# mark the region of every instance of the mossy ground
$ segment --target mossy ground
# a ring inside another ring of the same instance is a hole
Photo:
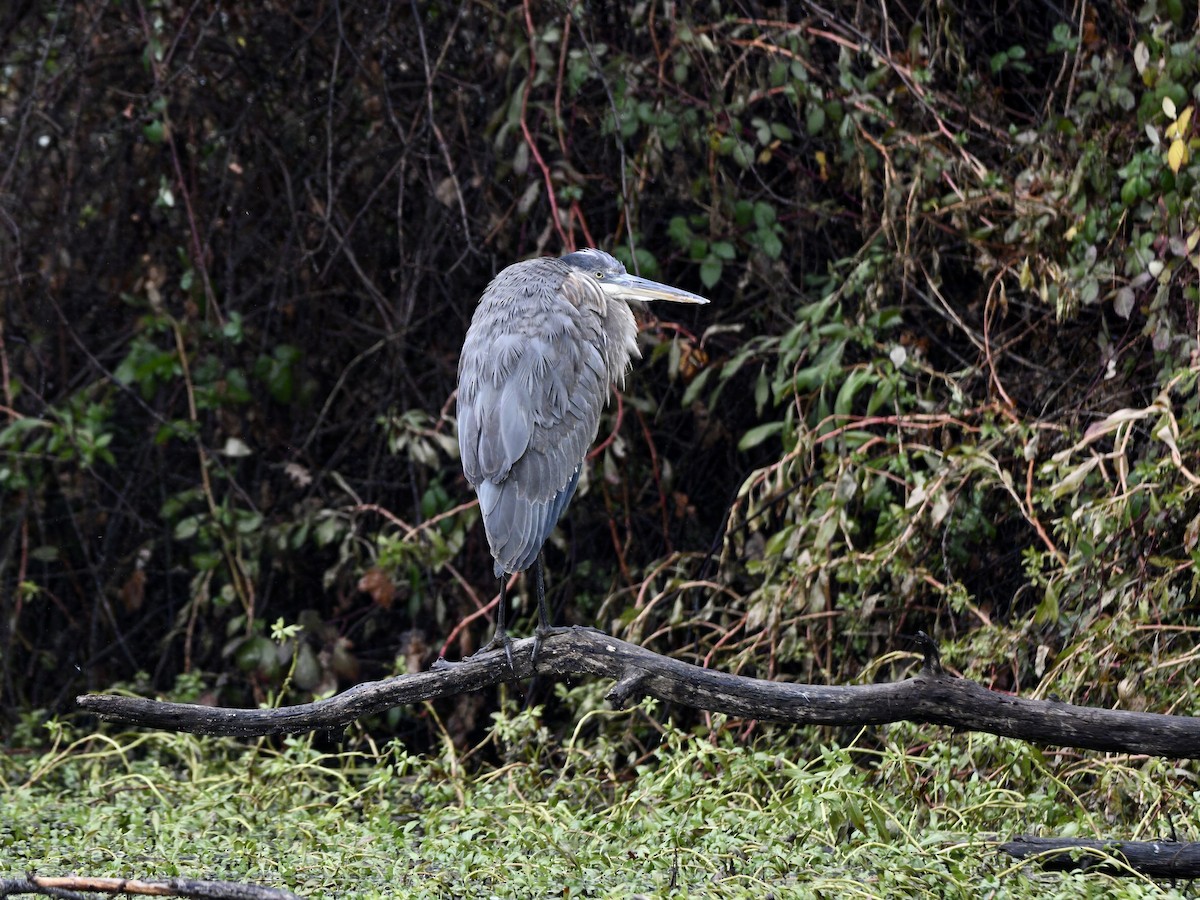
[[[482,767],[450,750],[436,757],[414,758],[399,745],[323,754],[310,738],[288,739],[277,747],[218,739],[142,734],[93,735],[72,742],[64,732],[48,751],[6,754],[1,765],[4,815],[0,819],[0,872],[228,879],[289,888],[306,897],[871,897],[1184,897],[1186,886],[1159,885],[1135,875],[1053,874],[1006,857],[996,845],[1018,834],[1143,839],[1200,834],[1194,767],[1177,768],[1163,761],[1050,752],[1005,739],[903,725],[861,736],[845,748],[821,743],[818,731],[773,731],[742,741],[724,726],[704,736],[664,727],[658,748],[638,762],[631,747],[600,737],[585,747],[551,743],[534,710],[499,719],[495,731],[510,760]]]

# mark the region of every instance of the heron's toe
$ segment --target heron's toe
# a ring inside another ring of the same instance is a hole
[[[463,661],[472,660],[482,655],[490,653],[498,648],[503,647],[510,670],[515,677],[516,673],[512,648],[515,641],[507,632],[498,631],[487,644],[482,646]]]

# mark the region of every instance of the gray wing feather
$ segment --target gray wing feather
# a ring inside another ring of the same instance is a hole
[[[497,575],[530,567],[575,490],[586,453],[596,434],[611,380],[603,350],[605,339],[601,311],[578,296],[568,300],[562,292],[575,286],[557,260],[534,260],[504,269],[487,289],[475,314],[460,358],[458,406],[460,450],[466,478],[476,488]]]

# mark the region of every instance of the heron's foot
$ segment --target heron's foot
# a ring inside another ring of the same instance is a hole
[[[515,641],[507,632],[498,629],[489,642],[478,649],[466,659],[473,659],[477,656],[490,652],[502,646],[510,669],[515,676],[515,669],[512,648]]]
[[[559,629],[549,626],[543,626],[539,625],[534,632],[534,644],[531,657],[531,665],[535,671],[544,639],[556,633]]]
[[[543,626],[539,625],[534,633],[534,639],[535,641],[531,661],[536,670],[536,665],[543,642],[545,639],[558,634],[567,634],[576,630],[580,626],[551,626],[547,625]]]
[[[456,668],[471,660],[493,651],[502,646],[505,651],[506,658],[510,669],[515,676],[515,670],[512,647],[515,642],[513,638],[505,632],[496,635],[487,643],[468,656],[458,661],[447,660],[444,656],[438,658],[431,666],[431,671],[438,671]]]

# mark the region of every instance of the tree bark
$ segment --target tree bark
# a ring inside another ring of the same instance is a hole
[[[587,628],[561,628],[544,638],[535,666],[533,638],[514,642],[512,670],[502,649],[454,663],[442,663],[427,671],[358,685],[330,699],[278,709],[233,709],[164,702],[104,694],[78,696],[79,707],[109,721],[199,734],[253,736],[334,728],[388,708],[478,690],[500,682],[537,676],[562,678],[587,674],[615,680],[607,699],[619,707],[646,696],[733,716],[804,724],[873,725],[904,721],[945,725],[960,730],[980,731],[1046,745],[1179,758],[1200,758],[1200,718],[1082,707],[1055,701],[1021,699],[945,673],[932,640],[921,635],[926,660],[919,675],[894,683],[832,687],[767,681],[722,673],[666,657]]]
[[[1056,871],[1096,870],[1127,875],[1130,868],[1152,878],[1176,878],[1193,879],[1200,876],[1200,843],[1167,841],[1142,842],[1114,840],[1040,838],[1020,836],[1000,846],[1002,851],[1020,859],[1036,857],[1035,861],[1045,869]]]
[[[297,895],[285,890],[227,881],[211,881],[182,878],[171,878],[160,881],[84,876],[39,876],[31,874],[19,879],[0,879],[0,898],[28,895],[41,895],[68,900],[85,900],[83,892],[130,896],[184,897],[194,900],[303,900]]]

